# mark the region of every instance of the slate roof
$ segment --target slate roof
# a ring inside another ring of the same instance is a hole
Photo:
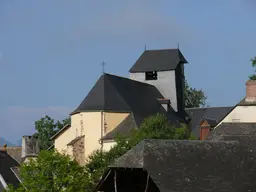
[[[243,145],[237,141],[221,141],[217,142],[209,141],[186,141],[164,140],[144,140],[136,146],[119,158],[114,164],[110,166],[111,169],[122,168],[137,168],[146,170],[151,178],[157,186],[161,192],[178,191],[201,192],[220,192],[218,191],[226,192],[235,191],[237,192],[252,191],[256,190],[256,184],[254,180],[256,177],[256,152],[255,147],[251,146],[252,148]]]
[[[136,81],[130,79],[109,74],[104,73],[99,79],[94,86],[90,91],[86,97],[74,112],[74,113],[78,112],[89,111],[100,111],[102,110],[107,111],[122,112],[143,111],[150,112],[155,111],[156,108],[160,108],[161,105],[158,103],[157,98],[163,98],[163,97],[156,87],[148,84]]]
[[[205,120],[206,120],[211,127],[213,127],[217,125],[218,123],[219,122],[215,119],[210,118],[206,117],[202,119]]]
[[[72,114],[80,112],[89,111],[99,111],[124,112],[130,112],[133,114],[134,124],[139,125],[146,117],[160,113],[165,114],[166,112],[162,106],[157,99],[165,98],[161,94],[157,88],[152,85],[145,83],[140,82],[126,78],[113,75],[109,74],[103,74],[99,79],[83,101]],[[175,113],[170,113],[169,116],[179,116]],[[174,119],[177,117],[171,117]]]
[[[19,166],[19,163],[10,156],[7,152],[1,151],[0,152],[0,173],[4,179],[7,184],[11,184],[15,187],[19,187],[18,186],[20,183],[18,179],[10,168]]]
[[[233,122],[227,123],[223,122],[213,130],[210,132],[207,138],[207,140],[216,140],[214,141],[223,140],[235,140],[233,139],[243,140],[247,139],[251,140],[252,137],[256,137],[256,123],[251,123]]]
[[[0,184],[0,192],[4,192],[5,190],[4,186],[1,184],[1,181]]]
[[[187,114],[190,116],[191,120],[191,129],[192,133],[195,137],[200,138],[200,123],[204,118],[209,119],[213,119],[217,121],[217,123],[218,123],[223,120],[224,116],[225,118],[227,114],[231,112],[234,107],[207,107],[205,108],[190,108],[186,109]]]
[[[180,51],[179,49],[164,49],[160,50],[145,50],[136,62],[131,68],[129,71],[130,73],[139,72],[158,71],[162,71],[175,70],[179,63],[187,63],[186,59],[184,57]]]
[[[18,146],[7,146],[7,153],[19,163],[21,163],[22,149],[22,147]],[[0,147],[0,151],[4,149],[4,147]]]

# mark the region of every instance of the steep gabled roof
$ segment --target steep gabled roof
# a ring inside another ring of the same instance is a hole
[[[217,121],[218,124],[234,107],[207,107],[205,108],[190,108],[186,109],[187,114],[190,116],[191,120],[191,130],[193,135],[198,138],[200,137],[200,123],[204,118],[209,119],[213,119]]]
[[[99,79],[95,85],[91,90],[86,97],[78,107],[72,114],[80,112],[89,111],[98,111],[105,110],[103,111],[122,112],[133,112],[136,119],[136,121],[148,115],[163,111],[164,109],[157,100],[157,98],[163,98],[163,97],[156,87],[148,84],[136,81],[130,79],[109,74],[103,74]]]
[[[179,63],[187,63],[186,59],[184,57],[180,51],[179,49],[164,49],[162,50],[147,50],[143,52],[143,53],[129,71],[131,73],[138,72],[157,71],[162,71],[175,70]]]
[[[232,191],[242,192],[243,191],[253,191],[256,187],[256,182],[252,179],[256,177],[256,156],[255,147],[241,144],[239,141],[220,141],[216,142],[210,141],[186,141],[164,140],[144,140],[118,159],[115,163],[110,166],[110,169],[124,168],[129,169],[139,168],[147,171],[149,175],[161,192],[178,191],[201,192],[207,191],[212,192],[223,191],[227,192]]]
[[[21,163],[22,149],[22,147],[20,146],[7,146],[6,149],[8,154],[13,158],[19,163]],[[4,147],[0,147],[0,151],[5,149],[4,148]]]
[[[15,175],[13,171],[11,169],[12,167],[16,167],[19,166],[19,163],[11,157],[8,153],[4,151],[0,151],[0,173],[8,186],[9,183],[10,185],[11,183],[14,187],[18,187],[20,183],[18,179]]]

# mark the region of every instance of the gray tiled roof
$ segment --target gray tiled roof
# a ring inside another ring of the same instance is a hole
[[[11,184],[15,187],[17,187],[19,184],[20,183],[18,179],[12,171],[11,168],[14,167],[19,166],[19,163],[10,156],[7,152],[1,151],[0,152],[0,173],[4,179],[7,184]]]
[[[186,109],[187,114],[190,116],[191,120],[191,130],[193,135],[198,138],[200,137],[200,123],[204,118],[209,119],[213,119],[217,121],[218,124],[234,107],[207,107],[205,108],[190,108]]]
[[[239,192],[248,191],[252,191],[256,188],[256,184],[253,178],[256,178],[256,152],[255,147],[243,145],[237,141],[220,141],[216,142],[210,141],[185,141],[163,140],[144,140],[135,147],[119,158],[110,168],[138,168],[146,170],[161,192],[178,191],[201,192],[217,192],[221,191],[226,192],[235,191]]]
[[[256,123],[232,122],[229,123],[223,122],[213,130],[210,133],[207,139],[210,140],[230,140],[235,138],[244,137],[241,139],[248,139],[251,137],[256,137]]]
[[[162,107],[157,100],[157,98],[163,98],[163,97],[156,87],[148,84],[136,81],[130,79],[109,74],[103,74],[99,79],[82,102],[73,113],[87,111],[98,111],[102,110],[106,111],[123,112],[137,112],[142,111],[146,113],[150,113],[160,109]]]
[[[157,71],[162,71],[175,70],[179,63],[186,63],[188,62],[186,60],[182,54],[179,49],[164,49],[162,50],[147,50],[143,52],[143,53],[129,71],[130,72],[138,72]]]
[[[204,118],[203,119],[207,121],[210,126],[213,127],[217,125],[218,121],[215,119],[210,118],[206,117]]]
[[[0,184],[0,192],[4,192],[5,190],[4,186],[1,184],[1,181]]]
[[[149,116],[154,115],[158,113],[166,114],[167,115],[165,110],[159,102],[158,99],[164,98],[157,88],[152,85],[136,81],[130,79],[109,74],[103,74],[99,79],[91,90],[86,97],[78,107],[72,114],[85,111],[99,111],[103,110],[107,112],[109,111],[116,112],[128,112],[132,113],[134,122],[135,125],[139,126],[144,119]],[[178,119],[180,115],[171,111],[168,115],[169,119]],[[169,110],[174,111],[172,108]],[[130,118],[126,121],[131,120]]]
[[[19,163],[21,163],[22,149],[22,147],[20,146],[7,146],[7,153]],[[0,150],[3,150],[4,148],[5,147],[0,147]]]

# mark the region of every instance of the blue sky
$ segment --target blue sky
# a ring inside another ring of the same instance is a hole
[[[212,106],[224,106],[235,105],[245,94],[245,83],[248,77],[253,71],[250,65],[250,59],[256,55],[256,27],[255,23],[256,15],[255,10],[256,4],[251,0],[220,0],[212,1],[196,0],[192,1],[170,0],[163,1],[143,0],[116,1],[112,0],[104,1],[69,0],[19,1],[1,0],[0,5],[0,112],[1,132],[0,136],[12,141],[20,139],[22,135],[34,133],[34,121],[47,114],[58,119],[65,118],[84,98],[101,74],[101,64],[103,60],[107,63],[106,72],[128,77],[128,71],[143,51],[145,43],[148,49],[176,48],[179,41],[181,51],[189,62],[185,69],[186,77],[192,87],[202,88],[208,97],[207,103]]]

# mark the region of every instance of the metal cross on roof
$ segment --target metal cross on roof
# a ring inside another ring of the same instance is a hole
[[[105,67],[106,63],[104,61],[101,63],[102,67],[102,72],[104,75],[105,71]]]

